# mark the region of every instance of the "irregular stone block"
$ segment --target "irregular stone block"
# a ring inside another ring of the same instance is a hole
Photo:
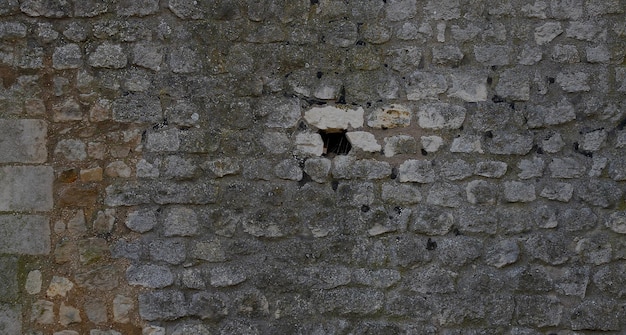
[[[181,291],[171,290],[157,290],[157,291],[140,292],[138,300],[139,304],[139,313],[142,319],[149,321],[160,320],[174,320],[183,317],[187,315],[187,304],[184,295]]]
[[[367,152],[380,152],[382,148],[378,143],[374,135],[368,132],[358,131],[354,132],[347,132],[346,137],[350,142],[353,148],[356,149]]]
[[[542,146],[541,146],[544,151],[548,153],[556,153],[560,151],[565,146],[565,142],[564,142],[560,133],[556,133],[551,135],[550,136],[550,137],[546,139],[542,140]]]
[[[564,32],[559,22],[547,22],[542,25],[537,27],[536,26],[534,33],[535,41],[538,45],[542,45],[546,44],[550,42],[559,35]]]
[[[460,4],[459,0],[445,0],[441,1],[429,0],[424,9],[428,16],[436,20],[447,20],[458,19],[461,15],[461,11]]]
[[[442,103],[433,103],[421,107],[418,113],[418,120],[420,127],[428,129],[456,129],[461,127],[466,115],[466,111],[464,107]]]
[[[504,183],[504,200],[508,202],[530,202],[535,200],[536,198],[535,188],[533,184],[525,184],[521,182],[512,181]]]
[[[368,126],[374,128],[389,129],[399,127],[404,127],[409,126],[412,114],[411,110],[405,106],[399,105],[393,105],[381,108],[380,108],[371,113],[368,122]]]
[[[570,157],[564,157],[562,158],[553,158],[551,162],[548,167],[551,172],[551,177],[556,178],[577,178],[582,176],[586,170],[585,166],[575,159]]]
[[[30,16],[37,17],[41,16],[49,18],[66,18],[72,16],[72,4],[62,0],[55,0],[51,1],[47,0],[25,0],[21,1],[20,8],[22,12]]]
[[[176,206],[169,209],[164,220],[164,235],[168,237],[173,236],[192,236],[196,234],[199,228],[199,224],[196,213],[193,209],[179,206]]]
[[[171,50],[169,57],[169,62],[170,68],[174,73],[181,74],[187,74],[199,71],[202,69],[202,63],[199,58],[197,54],[196,50],[189,47],[184,46]]]
[[[301,153],[309,155],[317,156],[321,156],[324,151],[324,142],[320,134],[314,133],[300,133],[296,135],[296,150]]]
[[[364,111],[360,106],[356,109],[342,108],[331,106],[327,106],[323,107],[315,107],[305,112],[305,120],[311,125],[319,129],[325,130],[328,129],[344,129],[353,128],[355,129],[363,127],[364,121]]]
[[[540,195],[540,196],[551,200],[555,200],[563,202],[568,202],[571,198],[573,194],[573,186],[568,183],[554,183],[556,184],[545,186]]]
[[[581,61],[579,56],[578,49],[573,45],[563,45],[559,44],[554,47],[551,57],[552,61],[563,63],[577,63]]]
[[[131,311],[135,308],[134,304],[134,300],[132,298],[117,294],[113,301],[113,321],[120,323],[129,323],[130,321],[129,315]]]
[[[431,136],[421,136],[420,140],[423,150],[430,153],[438,151],[439,149],[443,144],[443,139],[438,136],[435,135]]]
[[[9,40],[23,38],[26,36],[27,31],[27,27],[23,23],[15,22],[2,22],[0,25],[0,39],[5,40]]]
[[[598,129],[584,134],[583,137],[580,148],[585,151],[595,152],[601,149],[604,145],[606,141],[608,134],[606,130],[602,129]]]
[[[412,204],[420,202],[422,199],[421,193],[417,187],[413,185],[407,184],[386,183],[382,185],[382,192],[381,196],[383,201],[388,202],[392,204]]]
[[[487,79],[485,75],[470,74],[458,73],[449,76],[452,82],[452,86],[448,91],[448,96],[461,99],[467,102],[472,102],[487,101]]]
[[[59,323],[64,326],[68,326],[70,324],[76,323],[80,323],[82,320],[80,316],[80,312],[76,307],[68,306],[63,302],[59,308]]]
[[[392,157],[396,155],[405,154],[412,154],[417,153],[417,144],[416,140],[412,136],[406,135],[398,135],[384,138],[385,145],[383,149],[385,157]]]
[[[525,244],[527,252],[529,253],[531,257],[541,260],[546,263],[553,265],[557,265],[565,263],[568,260],[571,253],[567,245],[569,242],[562,234],[552,233],[544,233],[540,234],[535,234],[528,239]]]
[[[50,253],[50,230],[49,221],[47,217],[36,215],[0,215],[0,253],[11,254],[40,255],[46,255]]]
[[[17,273],[18,269],[17,258],[12,256],[0,256],[0,282],[4,283],[0,287],[0,301],[9,302],[13,301],[17,298],[18,292],[18,282]],[[0,326],[0,330],[2,329]]]
[[[186,258],[186,246],[184,242],[180,240],[174,239],[159,239],[150,242],[148,246],[150,257],[155,261],[163,261],[170,264],[176,265],[180,264],[184,262]]]
[[[82,67],[82,52],[79,45],[75,44],[68,44],[63,46],[55,48],[52,58],[53,64],[54,69],[74,69]]]
[[[496,88],[496,93],[503,98],[518,101],[526,101],[530,99],[530,82],[528,76],[525,72],[517,69],[513,69],[511,70],[507,70],[500,74]]]
[[[607,219],[605,223],[606,227],[617,233],[622,234],[626,234],[626,213],[622,211],[618,211],[620,212],[615,212],[610,215]]]
[[[44,163],[47,159],[47,151],[46,147],[47,133],[47,123],[42,120],[36,120],[24,119],[22,120],[0,120],[0,163]]]
[[[508,65],[510,61],[509,51],[511,50],[509,46],[493,45],[486,46],[474,46],[474,54],[477,61],[487,66],[499,66]]]
[[[455,208],[460,206],[463,198],[462,193],[462,189],[456,185],[448,183],[440,183],[432,186],[426,199],[426,201],[428,204],[446,207],[450,207]]]
[[[435,73],[418,71],[413,73],[408,76],[405,82],[405,89],[408,100],[413,100],[432,99],[437,98],[439,94],[445,93],[448,87],[445,77],[443,75]],[[464,96],[462,92],[457,93]]]
[[[347,21],[334,21],[329,24],[326,29],[331,33],[326,36],[326,41],[329,45],[345,48],[354,45],[356,42],[358,37],[357,26],[353,22]]]
[[[6,334],[22,334],[22,315],[20,311],[20,306],[14,306],[6,304],[0,304],[0,329]]]
[[[127,58],[126,54],[120,44],[111,44],[106,42],[98,46],[89,56],[88,61],[89,65],[93,67],[98,68],[120,69],[126,67],[127,63]]]
[[[444,162],[441,166],[440,172],[443,177],[449,180],[462,180],[472,175],[474,170],[470,164],[463,160],[457,159],[458,160]]]
[[[314,293],[314,300],[318,306],[320,313],[337,313],[340,315],[373,315],[383,307],[384,299],[384,293],[378,290],[372,289],[348,288],[338,288],[331,290],[325,290]]]
[[[126,277],[130,285],[137,285],[150,288],[163,288],[171,285],[174,281],[174,276],[168,267],[156,265],[148,264],[146,265],[137,265],[139,266],[131,265],[126,271]]]
[[[477,135],[469,135],[463,134],[454,138],[450,148],[450,152],[457,153],[470,153],[475,152],[480,153],[484,153],[482,146],[482,140],[481,136]]]
[[[332,164],[330,160],[326,158],[310,158],[305,161],[304,172],[308,174],[313,180],[319,183],[323,183],[327,180]]]
[[[606,27],[602,23],[594,21],[572,21],[569,25],[566,30],[566,36],[569,38],[573,38],[584,41],[595,42],[605,40],[607,34]]]
[[[216,266],[209,269],[210,280],[210,284],[215,287],[225,287],[234,286],[239,284],[247,280],[247,276],[242,268],[233,266]]]
[[[96,324],[101,324],[106,323],[108,319],[107,314],[107,307],[104,301],[96,299],[92,300],[86,301],[84,305],[84,311],[87,316],[88,320]]]
[[[370,286],[376,288],[387,288],[393,285],[398,282],[401,278],[400,272],[396,270],[390,269],[373,270],[365,269],[355,269],[352,275],[353,280],[357,283],[364,285]]]
[[[557,82],[565,92],[573,93],[574,92],[587,92],[591,90],[591,88],[589,85],[589,74],[582,72],[561,72],[557,75],[556,80]]]
[[[145,16],[149,15],[154,14],[159,10],[159,0],[141,0],[137,1],[129,0],[118,1],[116,9],[118,15],[125,16]]]
[[[100,291],[110,291],[118,287],[120,278],[123,271],[118,265],[106,265],[95,269],[85,270],[77,272],[74,279],[78,286],[89,290]]]
[[[610,331],[618,331],[622,329],[623,325],[624,312],[620,307],[619,303],[612,299],[593,298],[582,302],[572,310],[572,313],[570,317],[572,330],[587,330]]]
[[[222,319],[229,314],[229,307],[230,299],[225,295],[217,293],[207,292],[200,292],[192,295],[189,309],[189,313],[192,315],[197,316],[204,320],[213,320],[217,321]],[[189,333],[181,331],[181,335]],[[197,334],[203,334],[202,332]]]
[[[259,108],[263,109],[263,114],[267,113],[267,117],[266,126],[273,128],[291,128],[296,126],[301,117],[301,108],[299,99],[275,98],[267,99],[261,102],[262,106]]]
[[[550,0],[550,6],[552,17],[559,19],[564,19],[575,20],[581,17],[583,13],[583,0]]]
[[[352,170],[350,174],[352,178],[377,179],[381,179],[386,178],[392,173],[392,169],[390,164],[386,162],[381,162],[376,160],[370,159],[364,160],[356,160],[352,166]]]
[[[465,55],[463,53],[459,47],[455,46],[437,46],[432,49],[432,55],[433,63],[440,65],[454,67],[459,66]]]
[[[466,191],[467,201],[473,204],[486,204],[493,205],[497,202],[498,194],[498,189],[496,185],[492,183],[482,180],[473,180],[467,184]]]
[[[490,153],[501,155],[524,155],[528,153],[532,150],[534,140],[532,135],[528,134],[519,134],[501,131],[493,131],[493,137],[487,140],[487,146]]]
[[[622,274],[626,271],[626,264],[622,262],[604,265],[597,269],[593,275],[593,282],[600,291],[607,293],[615,297],[621,298],[626,295],[626,280]]]
[[[303,176],[303,172],[299,165],[298,161],[292,159],[288,159],[282,161],[274,167],[274,175],[281,179],[297,181],[301,180]]]
[[[432,165],[431,161],[419,160],[407,160],[399,166],[398,177],[400,182],[410,182],[427,183],[431,183],[435,181],[435,174]]]
[[[501,268],[507,265],[515,263],[519,259],[520,250],[518,246],[516,241],[512,239],[502,240],[495,244],[490,246],[485,253],[485,261],[488,265],[493,266],[497,268]]]
[[[594,206],[598,206],[603,208],[607,208],[612,206],[621,199],[623,192],[615,181],[611,180],[595,179],[591,179],[586,183],[580,185],[577,194],[583,201]]]
[[[70,161],[81,161],[87,159],[86,144],[80,140],[76,139],[65,139],[58,142],[55,148],[54,153],[62,156],[66,159]]]
[[[497,161],[485,161],[477,163],[477,164],[473,174],[477,175],[490,178],[499,178],[505,175],[508,166],[505,162]]]
[[[433,266],[424,267],[426,268],[413,270],[409,275],[412,280],[410,282],[410,288],[412,291],[424,294],[443,293],[451,293],[456,291],[456,287],[455,283],[458,273]]]

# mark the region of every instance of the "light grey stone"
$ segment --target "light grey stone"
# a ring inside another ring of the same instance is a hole
[[[143,233],[147,232],[151,230],[155,227],[157,221],[155,209],[151,208],[142,209],[130,212],[128,215],[125,223],[128,228],[136,232]]]
[[[53,64],[54,69],[73,69],[80,68],[83,62],[82,59],[82,52],[79,45],[75,44],[68,44],[63,46],[55,48],[52,58]]]
[[[47,159],[47,151],[46,147],[47,141],[47,123],[41,120],[35,120],[25,119],[23,120],[0,120],[0,163],[44,163]]]
[[[609,50],[606,45],[600,45],[593,47],[586,47],[585,51],[586,53],[586,58],[587,62],[592,63],[607,63],[611,60],[611,55]]]
[[[426,14],[436,20],[448,20],[457,19],[461,17],[461,11],[460,4],[459,0],[445,0],[441,1],[429,0],[424,8]]]
[[[164,288],[174,283],[174,276],[168,267],[151,264],[145,264],[143,265],[131,265],[126,271],[126,277],[130,285],[137,285],[150,288]]]
[[[463,134],[454,138],[450,148],[450,152],[457,153],[470,153],[475,152],[480,153],[484,153],[482,146],[482,141],[481,136],[477,135],[471,135]]]
[[[522,50],[517,59],[520,65],[534,65],[541,61],[543,57],[543,53],[541,48],[526,46]]]
[[[417,114],[420,127],[428,129],[457,129],[461,127],[465,119],[466,113],[466,109],[460,106],[452,105],[444,103],[431,103],[421,107]]]
[[[47,211],[52,209],[53,203],[52,184],[54,179],[53,168],[46,166],[7,166],[0,168],[0,183],[2,187],[0,190],[0,210],[5,211]]]
[[[583,15],[583,0],[550,0],[550,6],[552,17],[559,19],[564,19],[575,20],[579,18]]]
[[[502,177],[506,173],[508,165],[504,162],[498,161],[484,161],[476,164],[476,167],[473,174],[477,175],[490,178],[498,178]]]
[[[535,222],[538,227],[546,229],[555,228],[559,225],[556,208],[546,205],[545,206],[541,206],[536,209],[534,215]]]
[[[550,126],[562,124],[576,119],[576,112],[572,104],[565,99],[563,99],[554,106],[545,108],[546,107],[536,106],[532,107],[528,110],[527,119],[527,123],[530,128],[537,128],[545,126]]]
[[[367,152],[381,152],[382,147],[377,141],[375,137],[372,133],[360,131],[356,131],[354,132],[347,132],[346,137],[354,149]]]
[[[182,19],[199,19],[203,18],[206,14],[201,6],[198,6],[197,3],[192,0],[171,0],[168,4],[168,8],[177,16]]]
[[[398,171],[398,180],[401,182],[410,182],[427,183],[431,183],[435,181],[435,175],[434,171],[432,167],[432,162],[425,160],[407,160],[400,165]]]
[[[412,18],[416,15],[417,11],[417,0],[390,0],[386,5],[386,14],[387,18],[391,21],[401,21],[406,20]]]
[[[574,187],[568,183],[559,183],[561,182],[549,185],[544,188],[540,194],[540,196],[551,200],[555,200],[563,202],[569,202],[573,194]]]
[[[76,323],[80,323],[82,320],[80,316],[80,311],[76,308],[72,306],[65,305],[64,301],[59,308],[59,323],[64,326],[68,326],[70,324]]]
[[[364,269],[360,268],[353,271],[352,276],[354,282],[360,284],[377,288],[386,288],[390,287],[396,283],[401,279],[401,275],[399,271],[392,269],[384,269],[376,270]]]
[[[433,185],[430,189],[427,197],[426,202],[431,205],[454,208],[461,206],[462,196],[462,189],[456,185],[448,183],[438,183]]]
[[[438,95],[444,93],[448,88],[446,80],[443,75],[431,72],[418,71],[413,73],[408,76],[405,82],[405,89],[408,100],[434,99],[438,97]]]
[[[607,32],[606,28],[601,22],[593,21],[571,21],[569,25],[566,29],[566,37],[591,42],[595,42],[602,41],[606,40]]]
[[[329,159],[325,158],[310,158],[305,161],[304,172],[308,174],[313,180],[319,183],[325,182],[328,178],[331,169],[332,163]]]
[[[129,323],[130,319],[129,315],[135,306],[134,301],[132,298],[117,294],[113,300],[113,321],[119,323]]]
[[[626,234],[626,213],[622,211],[618,211],[611,214],[607,219],[605,223],[606,227],[615,232],[621,234]]]
[[[148,321],[161,320],[174,320],[182,317],[187,314],[187,304],[183,292],[174,290],[158,290],[154,291],[146,291],[139,294],[138,300],[139,314],[141,318]]]
[[[185,243],[181,240],[175,239],[160,239],[152,241],[148,244],[149,253],[152,260],[157,262],[159,261],[163,261],[169,264],[176,265],[180,264],[184,262],[186,258],[186,247]]]
[[[557,44],[553,49],[551,57],[552,61],[563,63],[577,63],[581,61],[579,55],[578,50],[575,45],[565,45]]]
[[[389,28],[385,26],[379,24],[371,23],[366,23],[363,27],[363,36],[366,41],[373,44],[382,44],[390,40],[391,36],[391,32]]]
[[[398,135],[384,138],[384,142],[385,144],[383,150],[385,157],[392,157],[396,155],[405,154],[412,154],[417,153],[417,141],[412,136],[406,135]]]
[[[156,71],[160,71],[164,58],[163,49],[160,45],[153,43],[147,43],[145,42],[134,45],[132,55],[133,53],[133,64]]]
[[[526,101],[530,99],[530,81],[526,72],[519,69],[513,69],[509,70],[505,70],[500,76],[496,88],[496,93],[503,98],[519,101]]]
[[[570,257],[571,252],[568,248],[569,241],[560,233],[547,232],[542,232],[540,233],[536,233],[529,237],[525,243],[525,249],[533,259],[538,259],[548,264],[555,265],[559,265],[565,263]]]
[[[358,36],[357,27],[355,23],[349,21],[345,21],[337,21],[330,23],[327,28],[330,33],[331,34],[327,35],[326,42],[333,46],[345,48],[353,45],[356,43]]]
[[[429,153],[436,152],[440,149],[439,148],[443,145],[443,140],[441,137],[434,135],[430,136],[421,136],[420,140],[423,150],[424,150]]]
[[[537,27],[536,26],[534,33],[535,41],[538,45],[542,45],[546,44],[550,42],[559,35],[563,33],[562,25],[558,22],[547,22],[542,25]]]
[[[573,309],[570,317],[571,321],[571,329],[584,331],[590,329],[596,329],[604,331],[617,331],[621,330],[622,325],[621,321],[624,313],[618,309],[620,304],[612,299],[607,299],[593,298],[581,302],[580,304]]]
[[[604,157],[596,157],[598,156],[594,157],[592,162],[592,166],[588,173],[588,176],[593,177],[599,177],[602,173],[606,167],[608,162],[608,159]]]
[[[500,155],[525,155],[531,151],[533,146],[533,136],[526,133],[517,134],[503,131],[493,131],[493,137],[487,140],[487,148],[490,153]]]
[[[493,183],[487,181],[481,180],[473,180],[467,184],[466,189],[466,195],[467,201],[473,204],[487,204],[492,205],[496,204],[498,197],[498,190],[497,186]]]
[[[280,179],[291,180],[297,181],[302,179],[303,175],[303,172],[299,165],[297,160],[292,159],[288,159],[280,162],[274,168],[274,175]]]
[[[27,26],[22,23],[18,22],[2,22],[0,25],[0,39],[5,40],[10,40],[22,38],[26,37],[27,31]]]
[[[86,301],[83,309],[87,316],[88,320],[96,324],[105,324],[108,320],[107,312],[107,308],[105,302],[99,299],[93,299],[95,300]]]
[[[20,10],[24,13],[30,16],[37,17],[41,16],[49,18],[64,18],[72,16],[72,8],[71,4],[64,1],[58,1],[50,2],[42,0],[26,0],[20,2]]]
[[[242,268],[231,266],[220,265],[220,266],[211,267],[209,270],[210,278],[210,284],[215,287],[225,287],[234,286],[239,284],[247,280],[247,277]]]
[[[556,80],[557,82],[565,92],[573,93],[574,92],[587,92],[591,90],[591,88],[589,85],[589,75],[584,72],[561,72],[557,75]]]
[[[619,92],[626,92],[626,67],[616,67],[615,70],[615,80],[616,90]]]
[[[386,51],[385,55],[388,60],[389,65],[393,70],[406,73],[411,73],[419,68],[423,52],[421,48],[414,46],[405,46],[407,47],[394,48]]]
[[[598,129],[584,134],[581,144],[580,149],[587,151],[594,152],[600,150],[604,145],[606,141],[608,134],[606,130],[602,129]]]
[[[461,49],[456,46],[445,45],[441,46],[433,47],[432,52],[432,58],[434,63],[440,65],[445,66],[449,66],[454,67],[459,65],[465,56]]]
[[[487,45],[485,46],[474,46],[474,55],[476,60],[484,65],[489,66],[499,66],[508,65],[510,62],[510,52],[511,48],[509,46],[499,45]]]
[[[55,316],[53,308],[54,308],[54,303],[50,301],[42,300],[37,300],[32,304],[31,315],[31,320],[39,324],[53,324],[55,320]]]
[[[292,142],[286,134],[279,132],[267,132],[263,134],[261,142],[262,144],[268,152],[276,154],[286,152],[293,145]]]
[[[507,265],[515,263],[518,259],[520,254],[520,250],[517,243],[515,239],[506,239],[492,245],[486,250],[485,255],[485,261],[488,265],[493,266],[497,268],[501,268]]]
[[[266,123],[267,126],[273,128],[292,128],[297,124],[301,117],[301,109],[299,99],[284,99],[269,99],[263,102],[267,107],[271,108]]]
[[[93,67],[100,68],[120,69],[126,67],[127,63],[127,57],[121,45],[117,44],[104,43],[98,46],[89,56],[88,61],[89,65]]]
[[[320,134],[314,133],[300,133],[296,135],[296,142],[295,140],[296,147],[296,151],[301,154],[316,156],[321,156],[324,152],[324,142]]]
[[[487,79],[485,75],[479,74],[473,74],[457,73],[449,76],[453,86],[448,91],[448,96],[461,99],[467,102],[472,102],[487,101]]]
[[[168,237],[175,236],[192,236],[198,233],[199,225],[198,218],[195,211],[191,208],[179,206],[175,206],[169,209],[164,220],[164,236]]]
[[[584,183],[578,186],[577,194],[579,198],[585,202],[594,206],[598,206],[604,208],[612,207],[620,199],[623,194],[622,188],[621,190],[615,181],[611,180],[591,178]]]
[[[386,183],[382,185],[382,190],[381,197],[383,201],[393,204],[412,204],[416,203],[421,202],[422,198],[421,191],[414,185],[408,184]]]
[[[535,188],[533,184],[526,184],[522,182],[511,181],[509,182],[504,182],[504,200],[508,202],[530,202],[535,200],[536,198]]]
[[[550,135],[547,139],[542,140],[542,148],[545,152],[550,153],[558,153],[565,146],[565,142],[564,142],[560,133],[555,133]]]
[[[410,282],[410,288],[412,291],[424,294],[441,293],[451,293],[456,291],[456,287],[455,283],[458,273],[430,265],[427,267],[413,270],[409,275],[412,279]]]
[[[551,177],[556,178],[577,178],[582,176],[586,170],[585,166],[575,159],[570,157],[564,157],[562,158],[553,158],[551,162],[548,167],[551,173]]]
[[[474,170],[474,169],[470,164],[463,160],[457,159],[458,160],[444,162],[441,167],[440,172],[443,177],[449,180],[462,180],[472,175]]]
[[[374,179],[381,179],[386,178],[391,175],[392,169],[390,164],[386,162],[381,162],[376,160],[370,159],[356,160],[352,166],[351,174],[353,178],[360,178],[373,180]]]

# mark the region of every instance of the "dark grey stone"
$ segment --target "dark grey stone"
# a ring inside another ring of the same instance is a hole
[[[148,246],[150,256],[154,262],[163,261],[170,264],[175,265],[181,264],[185,261],[186,257],[186,245],[184,241],[177,239],[161,239],[159,240],[155,240],[150,242]]]
[[[50,228],[49,217],[38,215],[16,215],[10,214],[8,215],[0,215],[0,254],[46,255],[50,253],[51,247],[50,237],[51,233]]]
[[[137,285],[149,288],[163,288],[172,285],[174,281],[174,276],[168,267],[163,266],[146,264],[147,265],[137,265],[139,266],[131,265],[126,271],[126,277],[130,285]]]
[[[138,300],[139,314],[143,319],[148,321],[161,320],[174,320],[183,317],[187,315],[187,305],[185,297],[181,291],[173,290],[156,290],[154,291],[148,291],[140,293]]]
[[[383,308],[384,300],[384,293],[378,290],[367,288],[363,289],[353,288],[338,288],[334,289],[315,292],[313,296],[320,313],[337,313],[340,315],[359,315],[364,316],[374,314]]]
[[[17,298],[19,289],[18,286],[18,280],[17,276],[18,270],[18,261],[17,257],[11,256],[2,256],[0,259],[0,282],[4,283],[0,288],[0,301],[5,302],[13,302]]]
[[[524,325],[537,327],[556,326],[560,324],[563,312],[563,306],[560,301],[556,296],[548,295],[540,295],[534,296],[527,295],[523,296],[517,296],[515,299],[515,316],[519,324]]]
[[[160,122],[162,117],[162,112],[161,105],[158,99],[142,93],[131,93],[123,97],[116,99],[113,103],[113,118],[119,122],[154,122],[152,123]]]

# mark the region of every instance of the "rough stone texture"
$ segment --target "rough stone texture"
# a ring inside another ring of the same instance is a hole
[[[206,334],[620,334],[624,332],[626,229],[624,198],[626,133],[623,94],[626,90],[624,2],[620,0],[461,1],[457,0],[318,1],[250,0],[228,1],[158,0],[8,0],[0,1],[0,165],[0,333],[33,335]]]

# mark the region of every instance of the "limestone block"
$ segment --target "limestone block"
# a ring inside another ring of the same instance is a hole
[[[119,1],[116,8],[117,14],[121,16],[144,16],[154,14],[159,10],[159,0],[140,0],[138,1]]]
[[[55,148],[54,153],[59,155],[70,161],[81,161],[87,159],[86,144],[80,140],[76,139],[65,139],[58,142]]]
[[[426,14],[436,20],[447,20],[458,19],[461,15],[461,11],[460,4],[459,0],[444,0],[440,1],[434,0],[429,0],[427,4],[424,9]]]
[[[162,47],[156,44],[150,43],[139,43],[133,46],[133,64],[149,69],[156,71],[160,70],[164,58],[163,49]]]
[[[417,11],[417,0],[390,0],[386,5],[386,12],[387,18],[391,21],[401,21],[412,18],[416,15]]]
[[[421,139],[420,137],[422,147],[425,151],[430,153],[438,151],[439,149],[443,144],[443,140],[441,137],[434,135],[430,136],[421,136]]]
[[[536,199],[535,188],[533,184],[526,184],[521,182],[511,181],[504,183],[504,199],[509,202],[530,202]]]
[[[573,194],[573,186],[568,183],[554,183],[556,184],[545,186],[540,195],[540,196],[551,200],[555,200],[563,202],[568,202],[571,198]]]
[[[485,161],[481,162],[478,162],[474,171],[474,174],[477,175],[490,178],[498,178],[502,177],[506,173],[508,165],[504,162],[498,161]]]
[[[601,23],[596,21],[571,21],[569,25],[566,29],[566,36],[569,38],[573,38],[584,41],[595,42],[602,41],[606,40],[607,31],[605,26]]]
[[[84,310],[87,317],[90,321],[96,324],[102,324],[106,323],[108,319],[107,312],[107,307],[104,301],[98,299],[94,299],[85,302],[84,306]]]
[[[54,177],[52,168],[45,166],[8,166],[0,168],[0,184],[2,187],[0,190],[0,211],[26,211],[30,210],[41,211],[51,210],[53,205],[52,184]]]
[[[508,65],[510,62],[510,53],[511,49],[509,46],[495,45],[489,45],[485,46],[474,46],[474,55],[477,61],[485,65],[490,66],[499,66]]]
[[[164,151],[177,151],[180,147],[180,140],[179,133],[180,133],[178,129],[171,128],[164,130],[155,132],[151,132],[147,134],[146,145],[146,150],[151,151],[159,152]]]
[[[564,45],[558,44],[554,46],[551,58],[553,61],[563,63],[577,63],[581,61],[579,56],[578,49],[573,45]]]
[[[301,153],[309,155],[317,156],[321,156],[324,151],[324,143],[320,135],[316,133],[301,133],[296,135],[296,150]]]
[[[620,234],[626,234],[626,213],[622,211],[618,211],[620,212],[615,212],[610,215],[607,219],[605,223],[606,226],[613,231]]]
[[[456,291],[456,286],[455,284],[458,273],[434,266],[427,266],[429,267],[420,268],[413,270],[408,276],[411,278],[410,283],[410,290],[416,292],[424,294],[431,293],[451,293]]]
[[[297,99],[269,99],[263,103],[265,103],[269,113],[266,122],[266,126],[273,128],[292,128],[297,124],[301,117],[301,112],[300,101]]]
[[[121,323],[126,323],[130,322],[129,314],[133,310],[135,306],[134,301],[132,298],[117,294],[113,301],[113,318],[114,322]]]
[[[353,271],[352,276],[354,282],[359,284],[368,286],[376,288],[387,288],[392,286],[400,280],[401,276],[399,271],[392,269],[382,269],[378,270],[362,269],[357,269]]]
[[[387,162],[383,162],[372,159],[364,159],[355,161],[352,167],[351,174],[353,178],[374,179],[382,179],[387,178],[391,174],[392,170],[391,165]]]
[[[74,283],[67,278],[54,275],[46,292],[46,297],[53,298],[57,296],[66,297],[68,292],[74,287]]]
[[[469,135],[465,134],[454,138],[450,148],[450,152],[457,153],[470,153],[475,152],[480,153],[484,153],[484,150],[482,148],[482,141],[481,136],[477,135]]]
[[[293,159],[288,159],[280,162],[274,168],[274,175],[281,179],[297,181],[302,179],[303,175],[303,172],[299,165],[297,161]]]
[[[357,109],[341,108],[334,106],[325,106],[323,107],[314,107],[305,112],[305,120],[311,125],[319,129],[325,130],[328,129],[357,129],[363,127],[364,121],[364,111],[362,107],[358,107]]]
[[[352,148],[367,152],[381,152],[382,147],[377,141],[374,135],[368,132],[360,131],[353,132],[347,132],[346,136],[352,146]]]
[[[143,93],[132,93],[114,100],[112,107],[113,115],[114,120],[121,122],[152,122],[154,123],[162,121],[162,109],[159,99]]]
[[[433,205],[445,207],[455,208],[460,206],[462,202],[462,190],[459,186],[449,183],[438,183],[433,185],[429,191],[426,201],[428,204]],[[447,225],[451,226],[453,222],[452,221]]]
[[[324,158],[310,158],[305,161],[304,172],[308,174],[313,180],[319,183],[323,183],[327,180],[332,164],[331,160]]]
[[[432,48],[432,54],[433,62],[440,65],[455,67],[460,65],[461,62],[465,56],[461,49],[456,46],[445,45],[443,46],[437,46]]]
[[[592,63],[607,63],[611,60],[611,55],[609,50],[606,45],[600,45],[593,47],[587,47],[585,48],[587,62]]]
[[[435,181],[435,175],[434,171],[432,167],[432,162],[424,160],[408,160],[401,164],[398,170],[398,180],[401,182],[410,182],[427,183],[431,183]]]
[[[496,185],[490,182],[482,180],[473,180],[467,184],[466,189],[466,193],[467,201],[473,204],[487,204],[491,205],[496,204],[497,200],[498,193],[498,189]]]
[[[405,127],[410,125],[411,118],[412,114],[410,109],[408,107],[401,105],[393,105],[380,108],[375,110],[370,116],[368,122],[368,126],[374,128],[378,128],[387,129],[399,127]]]
[[[466,117],[466,109],[460,106],[443,103],[431,103],[421,107],[418,113],[418,122],[420,127],[428,129],[457,129],[461,127]]]
[[[494,131],[492,138],[488,139],[487,143],[488,151],[493,154],[502,155],[524,155],[530,152],[533,146],[533,136],[528,133],[517,134],[503,131]]]
[[[584,331],[592,329],[594,330],[609,331],[619,331],[623,329],[622,321],[623,313],[619,308],[619,303],[613,299],[593,298],[588,300],[583,301],[572,310],[570,318],[571,320],[571,329]]]
[[[137,285],[150,288],[163,288],[171,285],[174,281],[174,276],[168,267],[151,264],[145,264],[143,265],[131,265],[126,271],[126,277],[130,285]]]
[[[180,74],[187,74],[192,73],[198,71],[202,69],[202,63],[195,49],[185,46],[182,47],[176,48],[170,51],[169,58],[169,65],[172,72]]]
[[[46,139],[47,135],[47,123],[42,120],[27,119],[19,120],[5,120],[0,120],[0,163],[44,163],[47,159]]]
[[[560,151],[565,146],[565,142],[564,142],[560,133],[555,133],[551,135],[547,138],[543,140],[542,141],[542,148],[545,152],[550,153],[556,153]]]
[[[411,204],[418,203],[422,200],[422,196],[420,190],[414,185],[408,184],[386,183],[382,185],[382,192],[381,194],[382,200],[391,204]]]
[[[440,74],[429,72],[418,71],[408,75],[405,84],[405,90],[407,95],[407,99],[410,100],[435,99],[440,94],[444,93],[448,89],[448,85],[444,76]]]
[[[501,74],[496,87],[496,93],[503,98],[518,101],[525,101],[530,99],[530,81],[525,71],[515,69],[513,70],[506,70]]]
[[[547,22],[542,25],[537,27],[536,26],[534,33],[535,41],[538,45],[542,45],[546,44],[550,42],[559,35],[563,32],[562,25],[558,22]]]
[[[230,266],[217,266],[210,268],[209,272],[210,278],[210,284],[215,287],[225,287],[234,286],[239,284],[245,281],[247,277],[242,268]]]
[[[440,172],[443,177],[449,180],[462,180],[472,175],[474,169],[470,164],[463,160],[457,159],[458,160],[444,162],[441,166]]]
[[[557,75],[556,80],[557,82],[565,92],[573,93],[574,92],[587,92],[591,90],[591,88],[589,85],[589,74],[582,72],[561,72]]]
[[[157,222],[156,214],[156,210],[152,208],[146,208],[130,212],[127,217],[125,224],[130,229],[137,232],[142,233],[149,231],[153,229]]]
[[[159,290],[155,291],[140,292],[138,301],[139,313],[142,319],[149,321],[160,320],[173,320],[185,316],[187,313],[187,304],[183,292],[174,290]]]
[[[585,151],[589,151],[594,152],[600,150],[604,145],[606,141],[608,135],[607,131],[603,129],[598,129],[600,130],[595,130],[584,134],[583,137],[580,148]]]
[[[457,73],[449,76],[453,85],[448,91],[448,96],[458,98],[468,102],[472,102],[487,101],[487,79],[485,75]]]
[[[406,135],[398,135],[384,138],[385,145],[384,146],[384,155],[387,157],[392,157],[396,155],[405,154],[410,154],[417,153],[417,144],[416,140],[412,136]]]
[[[579,161],[575,159],[570,157],[565,157],[561,158],[553,158],[551,162],[548,167],[550,171],[553,178],[577,178],[582,176],[586,169]]]
[[[497,268],[501,268],[507,265],[515,263],[519,259],[520,250],[517,243],[514,239],[509,239],[505,240],[502,240],[492,245],[486,250],[485,257],[485,262],[489,265],[493,266]]]
[[[40,215],[0,215],[0,253],[11,254],[40,255],[47,255],[50,251],[50,226],[48,218]]]
[[[186,207],[176,206],[169,209],[164,221],[164,235],[168,237],[173,236],[192,236],[196,234],[199,228],[199,224],[196,212],[192,209]]]

